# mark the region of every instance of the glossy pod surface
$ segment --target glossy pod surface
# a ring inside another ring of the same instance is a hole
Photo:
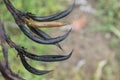
[[[73,9],[75,4],[74,4],[68,8],[68,9],[58,13],[48,16],[37,16],[27,12],[23,12],[15,8],[10,1],[11,0],[3,0],[8,10],[12,15],[16,23],[22,32],[30,39],[35,42],[40,43],[38,44],[54,45],[58,46],[61,50],[63,50],[59,43],[67,38],[67,37],[70,33],[72,29],[71,29],[67,32],[64,35],[52,38],[52,37],[43,31],[38,28],[45,28],[60,27],[66,24],[59,22],[50,22],[53,21],[63,18],[69,14],[70,14]],[[8,43],[8,45],[16,50],[21,61],[26,70],[27,70],[32,73],[37,75],[41,75],[46,74],[52,71],[53,70],[39,70],[33,67],[28,63],[26,58],[27,58],[38,61],[47,62],[55,62],[62,61],[66,60],[70,58],[73,52],[73,50],[67,55],[39,55],[28,52],[23,46],[20,46],[13,42],[8,35],[7,35],[3,26],[0,21],[0,28],[2,34],[3,42],[1,43]],[[10,77],[11,76],[17,80],[22,80],[22,78],[13,73],[9,67],[8,62],[8,53],[4,44],[2,44],[2,49],[4,54],[5,62],[4,60],[6,69],[11,72]],[[13,79],[8,77],[9,75],[7,76],[9,79],[7,80]],[[5,75],[7,75],[6,72]],[[1,62],[0,65],[1,67]]]

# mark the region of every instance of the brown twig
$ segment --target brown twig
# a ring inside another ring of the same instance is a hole
[[[3,76],[5,79],[6,80],[22,80],[24,79],[18,76],[18,75],[13,72],[12,71],[10,67],[9,68],[8,55],[8,51],[6,45],[6,41],[4,39],[4,33],[5,35],[3,25],[1,21],[0,22],[0,41],[1,45],[4,58],[4,62],[1,62],[0,60],[0,71]]]

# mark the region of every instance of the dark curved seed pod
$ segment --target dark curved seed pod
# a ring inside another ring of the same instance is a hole
[[[25,68],[26,69],[30,72],[37,75],[41,75],[46,74],[52,71],[51,69],[51,71],[39,70],[36,69],[29,65],[26,60],[24,55],[20,53],[18,53],[22,62],[22,63]]]
[[[38,43],[45,44],[55,44],[60,42],[64,40],[65,38],[66,40],[66,38],[69,34],[71,31],[70,29],[65,35],[55,38],[50,39],[48,40],[44,40],[37,36],[32,34],[24,25],[25,24],[18,24],[19,27],[24,34],[32,40]]]
[[[9,11],[12,13],[16,12],[16,10],[9,0],[4,0],[4,2]]]
[[[19,13],[23,13],[22,12],[16,9],[9,0],[4,0],[4,2],[7,8],[16,19],[17,15],[15,14]]]
[[[46,39],[46,40],[51,38],[52,37],[48,35],[48,34],[41,30],[40,29],[29,26],[28,26],[30,30],[39,36],[44,39]],[[62,50],[63,50],[60,44],[58,43],[54,44],[61,49]]]
[[[74,1],[74,3],[71,7],[66,10],[59,13],[58,13],[48,16],[39,17],[34,15],[30,13],[25,13],[20,11],[15,8],[9,0],[4,0],[4,2],[6,5],[8,9],[12,14],[13,16],[17,16],[14,14],[17,13],[25,16],[28,17],[32,18],[34,20],[42,22],[47,21],[52,21],[60,19],[68,15],[72,12],[73,9],[75,4],[75,0]]]
[[[72,11],[75,5],[75,0],[74,3],[71,7],[66,10],[52,15],[48,16],[44,16],[42,17],[36,16],[30,13],[27,13],[25,14],[34,20],[42,22],[45,21],[52,21],[60,19],[70,14]]]
[[[73,50],[68,54],[70,55],[43,55],[39,56],[25,51],[26,50],[22,50],[22,53],[27,57],[34,60],[47,62],[51,62],[62,61],[66,60],[70,58],[73,52]]]
[[[33,35],[30,31],[29,33],[29,29],[28,31],[27,28],[23,25],[25,24],[22,24],[21,20],[19,20],[18,16],[20,15],[15,11],[16,9],[14,11],[14,7],[13,9],[11,8],[12,4],[8,1],[8,2],[5,1],[7,0],[4,0],[8,9],[9,9],[9,11],[13,11],[13,14],[15,20],[22,32],[28,37],[32,40],[38,43],[45,44],[54,44],[58,43],[62,41],[68,36],[71,31],[71,29],[69,32],[62,36],[55,38],[54,38],[47,40],[43,40],[39,38],[40,37]],[[9,4],[8,3],[10,3],[10,6],[8,6]],[[11,13],[12,13],[12,12],[11,12]]]

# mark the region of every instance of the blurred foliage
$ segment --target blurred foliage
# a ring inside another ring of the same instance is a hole
[[[103,67],[102,80],[120,80],[120,76],[118,75],[120,75],[119,70],[120,72],[119,68],[119,64],[117,63],[115,59],[111,58],[109,58],[107,65],[105,65],[104,69]]]
[[[110,0],[103,0],[105,1],[101,0],[98,0],[97,3],[98,3],[97,6],[99,9],[98,13],[96,13],[100,16],[99,17],[103,22],[104,23],[107,25],[109,25],[107,26],[105,27],[108,27],[109,30],[109,26],[110,25],[116,27],[118,27],[120,30],[119,25],[120,27],[119,19],[120,21],[120,13],[119,15],[120,11],[120,5],[119,4],[120,0],[114,0],[108,1]]]
[[[120,19],[120,0],[97,0],[97,6],[98,10],[97,14],[98,18],[102,21],[102,24],[96,27],[98,28],[98,29],[106,31],[112,33],[112,35],[111,39],[109,43],[110,48],[114,48],[117,53],[112,55],[111,53],[111,56],[116,55],[113,57],[111,59],[109,55],[109,59],[107,64],[104,68],[103,70],[102,79],[99,80],[120,80],[119,74],[120,76],[120,69],[119,67],[120,63],[119,65],[120,59],[120,54],[119,50],[120,51],[119,49],[120,45],[119,47],[120,39],[120,21],[119,23]]]
[[[45,45],[38,44],[32,41],[25,36],[19,29],[15,23],[13,18],[9,12],[7,10],[3,2],[3,0],[0,0],[0,19],[1,17],[4,22],[4,26],[5,24],[6,31],[14,42],[19,45],[24,46],[27,50],[28,51],[39,55],[42,54],[47,54],[49,51],[49,55],[52,52],[50,47],[48,47]],[[40,16],[44,16],[52,14],[56,14],[54,13],[58,12],[64,8],[63,4],[61,7],[61,3],[62,5],[63,0],[30,0],[32,1],[28,0],[11,0],[11,1],[16,8],[25,12],[31,12],[35,14]],[[42,76],[34,75],[30,73],[26,70],[24,68],[16,54],[17,52],[13,49],[9,48],[9,47],[8,45],[9,58],[9,62],[11,67],[13,71],[24,78],[28,80],[46,80],[45,77],[46,76]],[[30,60],[27,61],[30,63],[30,64],[38,69],[43,69],[48,68],[46,67],[50,65],[45,64]],[[2,58],[3,56],[1,53],[0,55],[1,60],[3,60]],[[3,76],[0,76],[0,80],[5,80],[1,77]],[[2,50],[0,46],[0,54],[1,52],[2,54]]]
[[[98,28],[109,32],[111,32],[119,39],[120,39],[120,21],[119,23],[120,17],[120,4],[119,6],[120,0],[110,0],[112,1],[108,0],[97,0],[98,13],[97,14],[99,18],[102,22],[103,24],[97,27],[100,27]],[[111,44],[114,44],[115,43],[116,44],[118,41],[119,40],[114,40],[114,41],[112,39]],[[116,43],[115,41],[116,41],[117,41]],[[114,43],[112,43],[113,41]]]

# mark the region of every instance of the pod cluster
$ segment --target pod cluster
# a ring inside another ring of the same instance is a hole
[[[74,7],[74,4],[66,10],[63,11],[49,16],[37,16],[29,12],[24,12],[19,10],[15,8],[9,0],[3,0],[8,10],[12,15],[16,23],[20,29],[27,37],[33,41],[38,43],[40,44],[51,45],[55,45],[61,49],[62,50],[63,50],[60,44],[59,43],[67,38],[71,31],[71,29],[66,33],[64,35],[53,38],[49,35],[40,29],[41,28],[45,28],[60,27],[66,24],[59,22],[55,22],[55,20],[59,20],[59,19],[63,18],[69,14],[70,14]],[[54,62],[66,60],[70,58],[72,54],[73,50],[67,55],[36,55],[27,51],[26,50],[23,46],[20,46],[13,42],[10,38],[6,33],[3,25],[1,21],[0,22],[0,30],[2,38],[1,44],[3,48],[3,53],[6,54],[8,53],[6,47],[5,49],[5,45],[3,43],[7,42],[10,47],[15,49],[18,53],[18,57],[19,56],[22,63],[26,70],[27,70],[32,73],[38,75],[42,75],[50,72],[53,70],[46,71],[48,70],[39,70],[35,68],[28,64],[27,60],[26,62],[26,57],[31,59],[33,60],[47,62]],[[6,65],[8,65],[8,62],[7,57],[4,57],[6,61]],[[10,68],[8,67],[7,67],[8,69]],[[10,70],[9,70],[10,72],[12,71]],[[19,76],[16,77],[19,78]],[[22,79],[17,79],[20,80]]]

